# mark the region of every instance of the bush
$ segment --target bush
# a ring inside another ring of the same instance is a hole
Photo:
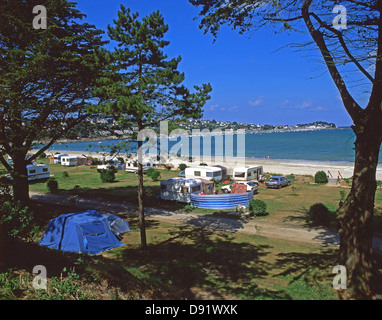
[[[105,169],[100,171],[100,177],[102,182],[112,183],[115,179],[115,173],[118,171],[113,167],[110,168],[105,170]]]
[[[62,175],[64,178],[68,178],[69,177],[69,173],[66,171],[65,170],[62,174]]]
[[[324,204],[320,203],[316,203],[312,205],[307,213],[306,218],[306,222],[313,226],[331,227],[335,227],[336,225],[336,219],[335,214],[329,211],[329,210]]]
[[[328,179],[326,173],[323,171],[320,171],[316,172],[314,179],[315,179],[315,183],[327,183],[328,181]]]
[[[158,170],[156,170],[152,172],[150,176],[151,177],[153,181],[157,181],[161,174],[160,173]]]
[[[44,152],[42,153],[38,156],[38,159],[45,159],[46,158],[46,154]]]
[[[47,182],[47,187],[50,193],[56,193],[58,190],[58,183],[55,179],[51,178],[49,178]]]
[[[33,213],[27,206],[23,207],[19,202],[15,204],[11,201],[6,201],[1,205],[0,212],[0,224],[2,228],[2,235],[4,235],[15,238],[16,237],[24,237],[28,235],[31,230],[32,226],[33,217],[34,217]]]
[[[161,175],[159,171],[154,168],[150,168],[146,171],[146,175],[152,178],[153,181],[157,181],[160,176]]]
[[[180,165],[179,163],[178,169],[181,171],[185,170],[187,167],[187,165],[183,163],[181,163]]]
[[[248,208],[251,213],[253,213],[254,216],[262,216],[267,215],[266,208],[266,204],[264,201],[257,199],[256,200],[252,199],[249,204]]]

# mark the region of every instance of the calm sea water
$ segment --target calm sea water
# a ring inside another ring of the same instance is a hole
[[[355,135],[351,129],[337,129],[335,130],[303,131],[295,132],[245,133],[245,156],[249,158],[258,158],[265,157],[270,159],[322,161],[354,162],[354,147]],[[71,151],[93,151],[106,151],[119,140],[101,140],[103,141],[60,143],[53,144],[50,150]],[[211,150],[211,155],[214,155],[215,147],[215,138],[207,139],[198,137],[200,140],[201,149],[200,153],[202,154],[203,142],[210,145]],[[237,156],[237,136],[233,135],[233,156]],[[180,138],[175,141],[169,141],[169,149],[176,146],[174,145],[181,142]],[[382,150],[379,157],[379,163],[382,163]],[[192,146],[191,137],[189,137],[189,146]]]

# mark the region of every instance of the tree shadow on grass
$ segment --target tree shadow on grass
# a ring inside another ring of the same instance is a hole
[[[281,277],[287,277],[290,281],[287,287],[294,288],[298,288],[298,292],[296,292],[296,298],[302,300],[310,300],[329,299],[327,298],[336,299],[338,294],[333,290],[332,282],[335,274],[332,274],[333,267],[339,264],[338,255],[338,249],[327,248],[326,249],[316,253],[309,252],[309,253],[294,252],[288,253],[281,253],[277,255],[277,260],[275,264],[275,267],[281,270],[276,276]]]
[[[248,243],[236,242],[227,232],[201,226],[183,225],[176,228],[169,233],[169,238],[158,243],[150,245],[147,251],[132,249],[123,250],[122,258],[123,264],[133,267],[139,265],[144,271],[150,282],[156,283],[166,291],[174,294],[175,299],[200,299],[200,295],[194,292],[204,292],[204,296],[210,299],[229,299],[233,298],[252,299],[290,299],[290,297],[281,290],[273,290],[265,289],[258,285],[258,281],[265,279],[268,275],[269,265],[266,258],[271,247],[267,245],[253,245]]]

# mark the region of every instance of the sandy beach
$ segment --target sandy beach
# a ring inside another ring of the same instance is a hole
[[[322,170],[328,174],[328,172],[336,179],[339,175],[343,178],[349,178],[353,176],[353,164],[349,163],[317,161],[295,160],[275,160],[266,158],[262,159],[245,158],[233,158],[216,160],[215,162],[202,160],[202,161],[189,162],[176,157],[170,157],[167,162],[177,168],[180,163],[184,163],[190,166],[199,165],[200,162],[204,162],[210,165],[221,165],[227,167],[228,169],[240,166],[263,166],[264,172],[271,173],[278,173],[284,175],[294,174],[309,175],[315,175],[316,172]],[[104,158],[105,154],[86,151],[60,151],[54,150],[54,153],[58,152],[73,155],[83,155],[96,158]],[[376,176],[377,180],[382,180],[382,166],[378,165]],[[53,155],[53,152],[46,152],[47,155]],[[119,155],[123,157],[125,155]]]

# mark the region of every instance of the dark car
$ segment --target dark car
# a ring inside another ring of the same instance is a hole
[[[272,176],[272,177],[268,179],[265,183],[266,187],[271,188],[281,188],[281,187],[290,185],[290,180],[284,177],[280,176]]]

